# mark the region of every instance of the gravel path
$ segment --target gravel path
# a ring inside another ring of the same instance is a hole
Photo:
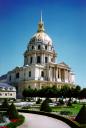
[[[19,128],[72,128],[70,126],[63,122],[59,120],[49,117],[35,114],[34,114],[23,113],[21,114],[25,116],[25,120],[24,124],[18,127]]]

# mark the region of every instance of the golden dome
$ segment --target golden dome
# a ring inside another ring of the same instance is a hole
[[[31,38],[29,43],[36,43],[40,42],[48,45],[52,45],[52,39],[47,35],[49,34],[46,34],[44,30],[46,30],[44,28],[44,24],[42,20],[42,13],[41,16],[38,26],[38,30],[37,33],[32,36],[32,38]]]

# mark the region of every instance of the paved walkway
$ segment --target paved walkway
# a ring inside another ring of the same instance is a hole
[[[34,114],[23,113],[21,114],[25,116],[25,120],[24,124],[18,127],[19,128],[72,128],[65,123],[59,120],[49,117],[35,114]]]

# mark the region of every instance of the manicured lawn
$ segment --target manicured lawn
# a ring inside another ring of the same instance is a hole
[[[52,107],[53,112],[57,112],[66,111],[70,111],[72,113],[69,115],[77,115],[77,114],[79,111],[82,105],[78,103],[79,104],[72,104],[72,106],[68,107],[70,106],[60,106]]]
[[[56,113],[60,114],[61,111],[67,111],[71,113],[67,115],[72,116],[76,116],[77,115],[79,111],[82,106],[82,104],[78,103],[76,104],[72,104],[72,106],[67,106],[61,105],[63,106],[58,106],[52,107],[52,112],[56,112]],[[25,109],[32,110],[40,111],[40,105],[42,104],[37,104],[35,105],[31,106],[33,107],[28,107]]]

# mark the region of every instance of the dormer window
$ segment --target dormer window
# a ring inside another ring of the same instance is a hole
[[[42,49],[41,48],[40,44],[39,46],[38,44],[38,50]]]

